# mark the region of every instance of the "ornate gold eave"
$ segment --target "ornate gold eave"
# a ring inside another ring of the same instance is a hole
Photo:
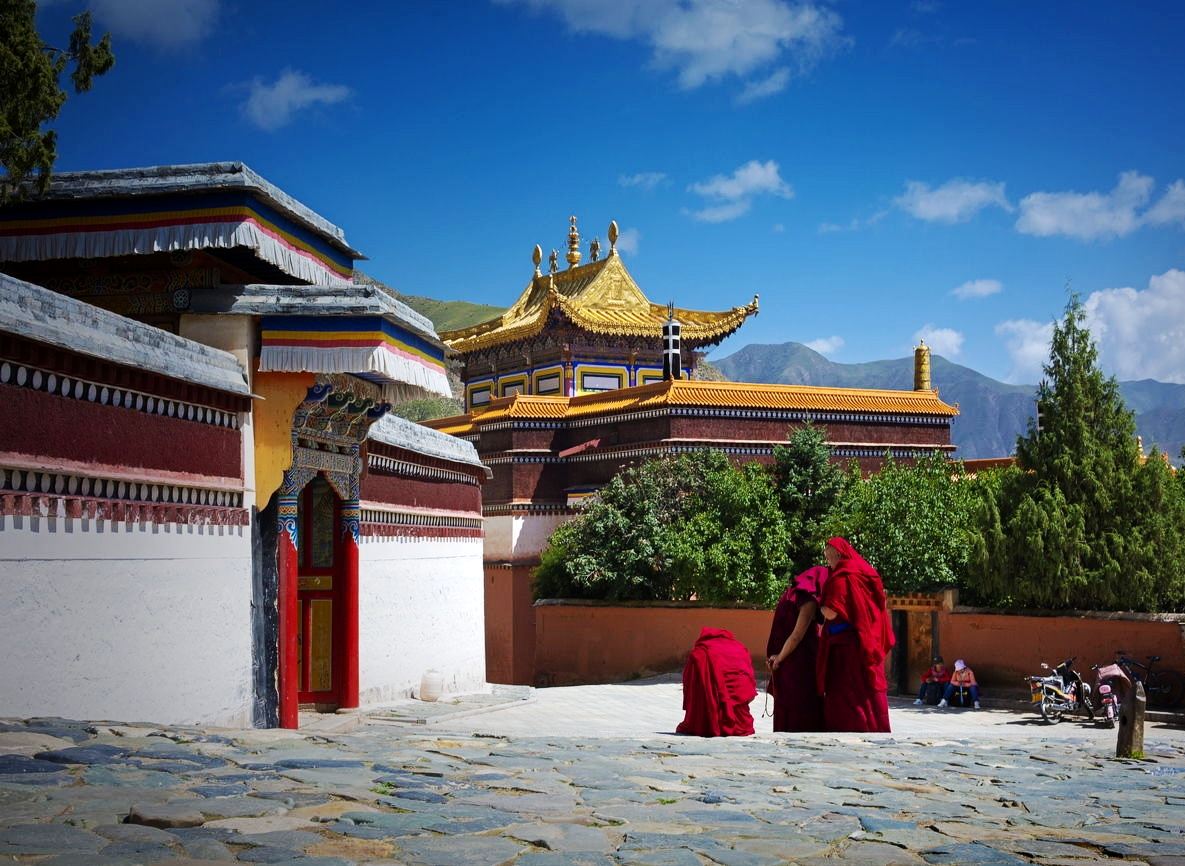
[[[487,407],[465,415],[425,422],[427,426],[454,435],[472,434],[488,424],[511,420],[567,420],[678,407],[683,408],[746,410],[785,412],[797,411],[881,415],[924,415],[950,418],[959,414],[958,408],[941,401],[936,390],[912,391],[685,380],[667,380],[646,385],[569,398],[518,394],[492,400]]]
[[[634,281],[618,255],[612,252],[607,259],[552,274],[536,276],[505,314],[475,326],[441,333],[441,338],[452,351],[462,354],[533,337],[543,330],[552,311],[557,310],[575,326],[591,333],[612,336],[648,337],[658,341],[668,317],[668,307],[650,302]],[[717,343],[738,329],[747,317],[758,312],[758,299],[756,295],[751,303],[720,312],[701,311],[675,308],[675,318],[681,323],[683,343],[691,348]]]

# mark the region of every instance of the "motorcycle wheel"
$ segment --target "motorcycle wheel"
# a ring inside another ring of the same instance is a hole
[[[1185,682],[1180,675],[1173,671],[1165,670],[1156,672],[1144,683],[1148,706],[1160,708],[1170,708],[1180,703],[1185,689]]]
[[[1052,724],[1058,724],[1062,719],[1062,713],[1060,709],[1056,707],[1052,701],[1047,698],[1040,703],[1040,713],[1047,723]]]

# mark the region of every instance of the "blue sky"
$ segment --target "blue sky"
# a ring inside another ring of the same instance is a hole
[[[1185,379],[1185,4],[889,2],[870,3],[774,0],[529,0],[326,4],[185,0],[92,0],[97,32],[111,31],[118,64],[89,94],[70,98],[58,121],[60,170],[239,159],[344,228],[351,243],[370,257],[361,267],[406,293],[509,305],[530,277],[532,246],[563,248],[568,214],[576,214],[587,240],[618,220],[625,262],[652,300],[705,309],[727,308],[761,293],[762,313],[713,353],[719,358],[749,343],[806,342],[844,363],[902,356],[924,335],[939,353],[1000,379],[1035,382],[1047,346],[1048,323],[1065,305],[1067,279],[1086,299],[1106,369],[1122,378]],[[62,41],[81,3],[58,0],[38,12],[49,41]]]

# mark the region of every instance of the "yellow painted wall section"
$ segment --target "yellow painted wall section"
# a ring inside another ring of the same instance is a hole
[[[265,507],[273,494],[282,485],[284,472],[291,466],[292,458],[291,440],[294,411],[306,397],[309,389],[316,381],[313,373],[284,373],[256,372],[253,385],[253,392],[264,399],[254,401],[255,462],[256,496],[260,508]]]

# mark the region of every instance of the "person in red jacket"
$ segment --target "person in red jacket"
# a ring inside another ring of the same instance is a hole
[[[920,705],[930,697],[928,703],[937,704],[946,684],[951,680],[951,672],[947,669],[941,656],[934,656],[932,666],[923,677],[917,698],[913,704]]]
[[[754,724],[749,705],[757,694],[755,673],[748,649],[727,630],[704,627],[691,652],[683,672],[683,707],[686,715],[677,728],[678,733],[705,737],[726,736],[746,736],[754,734]]]

